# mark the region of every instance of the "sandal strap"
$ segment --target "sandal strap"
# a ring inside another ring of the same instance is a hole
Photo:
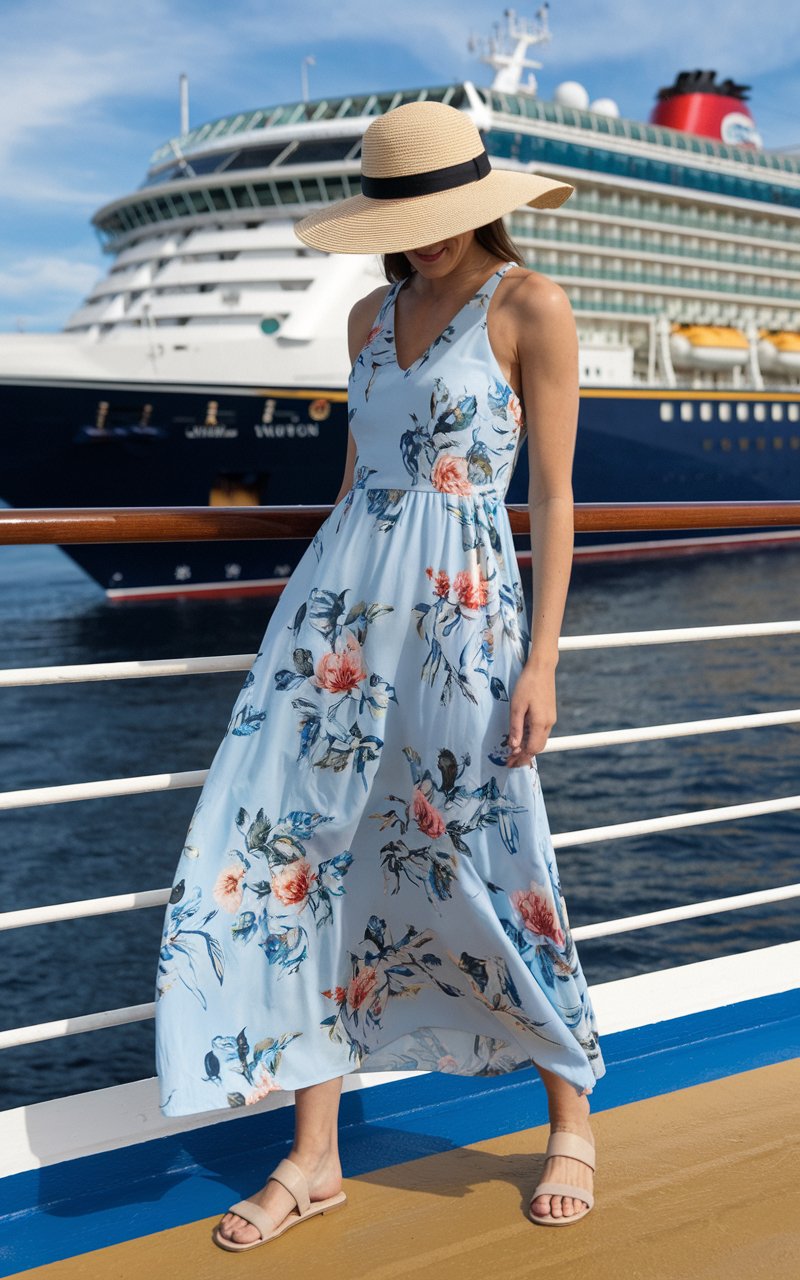
[[[237,1214],[256,1227],[259,1231],[263,1240],[274,1231],[276,1224],[270,1215],[258,1204],[248,1199],[244,1199],[230,1206],[228,1212]]]
[[[573,1184],[562,1183],[553,1181],[541,1182],[537,1187],[531,1199],[531,1203],[540,1195],[556,1195],[572,1197],[586,1202],[590,1208],[594,1206],[594,1198],[592,1192],[587,1189],[579,1187]]]
[[[550,1134],[546,1151],[546,1158],[555,1155],[567,1156],[581,1161],[595,1171],[595,1149],[593,1145],[578,1135],[570,1131],[556,1130]]]
[[[308,1184],[305,1174],[296,1164],[287,1158],[283,1158],[279,1163],[269,1178],[278,1182],[294,1197],[301,1215],[309,1210],[311,1202]]]

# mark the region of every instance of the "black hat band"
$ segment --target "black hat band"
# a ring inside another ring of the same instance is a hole
[[[400,199],[437,193],[466,185],[482,179],[492,171],[489,158],[485,150],[477,156],[465,162],[426,172],[395,177],[376,178],[361,174],[361,189],[364,196],[375,199]]]

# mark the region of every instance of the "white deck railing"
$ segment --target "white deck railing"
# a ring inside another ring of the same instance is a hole
[[[27,686],[247,671],[256,657],[255,653],[212,657],[0,670],[0,687]],[[623,743],[758,728],[770,725],[800,723],[800,709],[796,709],[550,737],[542,752],[590,749]],[[800,810],[800,794],[552,834],[555,849],[657,831],[666,831],[769,813]],[[207,769],[0,792],[0,809],[24,808],[96,798],[203,786]],[[580,941],[800,897],[800,882],[572,928],[573,939]],[[642,631],[560,637],[559,651],[668,643],[679,643],[800,633],[800,620]],[[0,930],[166,905],[172,889],[164,888],[0,913]],[[0,1049],[150,1019],[155,1015],[155,1003],[151,1002],[6,1030],[0,1034]]]

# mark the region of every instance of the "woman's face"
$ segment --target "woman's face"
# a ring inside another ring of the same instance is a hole
[[[405,255],[414,271],[426,278],[432,279],[444,277],[470,257],[476,244],[474,230],[451,237],[411,250],[405,251]]]

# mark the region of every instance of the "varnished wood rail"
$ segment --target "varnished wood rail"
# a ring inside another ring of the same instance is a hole
[[[175,542],[290,538],[311,539],[333,509],[332,505],[290,505],[286,506],[227,507],[12,508],[0,510],[0,545],[153,542]],[[575,504],[574,524],[576,532],[800,526],[800,501],[764,501],[586,503]],[[512,532],[522,535],[530,534],[528,506],[521,504],[507,504]]]

